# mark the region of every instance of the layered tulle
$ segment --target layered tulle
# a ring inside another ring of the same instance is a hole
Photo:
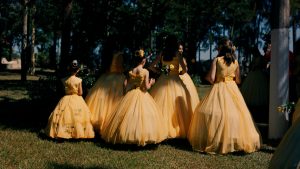
[[[260,148],[260,136],[253,122],[249,111],[237,86],[233,80],[215,83],[210,91],[196,108],[192,119],[188,135],[188,139],[194,150],[211,153],[218,153],[223,154],[236,151],[254,152]]]
[[[125,79],[125,76],[121,73],[108,73],[103,75],[102,75],[91,89],[85,99],[86,102],[91,112],[91,121],[95,130],[101,134],[102,128],[103,130],[103,125],[106,119],[106,116],[112,112],[122,97],[123,95],[123,83]]]
[[[274,153],[270,162],[269,168],[272,169],[298,169],[300,166],[300,119],[298,118],[289,129],[285,135],[284,136],[278,147],[276,148],[275,153]]]
[[[178,74],[172,75],[166,75],[162,74],[159,78],[156,83],[151,89],[150,93],[153,97],[155,101],[161,109],[167,126],[168,134],[168,138],[186,138],[186,133],[187,133],[191,118],[193,111],[191,99],[191,96],[187,88],[183,83]]]
[[[269,95],[269,83],[267,77],[267,75],[261,70],[256,70],[250,72],[244,81],[240,89],[245,101],[248,106],[264,106],[268,105]]]
[[[162,114],[157,105],[149,93],[142,91],[138,88],[129,91],[120,102],[114,112],[108,115],[103,128],[102,138],[108,142],[116,144],[117,143],[136,144],[142,146],[149,144],[153,144],[158,143],[162,141],[167,138],[167,133],[166,126],[164,122]]]
[[[192,111],[194,111],[199,102],[199,97],[197,89],[193,81],[188,73],[184,73],[183,75],[180,75],[180,77],[182,80],[188,91],[188,95],[186,96],[191,97],[187,99],[190,100],[191,105],[192,109]]]
[[[46,130],[47,135],[53,138],[63,138],[67,139],[72,138],[94,138],[94,131],[92,125],[90,121],[90,111],[82,97],[75,94],[72,95],[67,95],[62,98],[61,99],[51,114],[49,118],[48,123]]]

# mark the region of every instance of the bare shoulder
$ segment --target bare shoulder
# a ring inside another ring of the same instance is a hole
[[[143,68],[142,72],[146,73],[144,74],[149,74],[149,71],[147,69]]]

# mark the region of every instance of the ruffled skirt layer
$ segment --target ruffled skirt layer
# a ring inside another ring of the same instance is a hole
[[[46,130],[47,135],[53,138],[63,138],[67,139],[72,138],[94,138],[94,132],[93,127],[90,120],[90,111],[82,97],[77,95],[65,95],[59,102],[50,116],[48,120],[48,124]]]
[[[96,132],[97,131],[101,136],[101,132],[103,129],[103,125],[108,114],[112,113],[118,103],[123,96],[123,83],[125,79],[125,76],[121,73],[111,73],[109,74],[105,74],[100,77],[95,84],[91,89],[85,99],[86,102],[91,112],[91,121]]]
[[[237,86],[233,80],[228,82],[221,82],[214,84],[211,90],[197,107],[194,113],[191,123],[188,135],[188,139],[194,150],[211,153],[218,153],[223,154],[236,151],[254,152],[260,148],[260,136],[254,124],[249,111]]]
[[[192,103],[191,104],[192,110],[194,111],[200,100],[199,101],[199,97],[197,89],[192,79],[191,78],[188,73],[184,73],[186,74],[180,75],[180,77],[185,85],[187,90],[188,90],[188,102]]]
[[[192,114],[193,114],[193,110],[189,92],[187,88],[179,77],[178,75],[161,75],[157,82],[152,88],[150,92],[158,106],[161,108],[165,122],[167,125],[168,134],[168,138],[186,138],[186,134],[188,130]]]
[[[167,138],[167,133],[166,126],[164,122],[162,114],[157,105],[149,93],[143,92],[139,89],[133,89],[128,92],[120,102],[117,107],[115,111],[107,116],[107,120],[105,122],[102,137],[105,141],[115,144],[117,143],[124,144],[136,144],[140,146],[143,146],[147,144],[155,144],[160,142]]]

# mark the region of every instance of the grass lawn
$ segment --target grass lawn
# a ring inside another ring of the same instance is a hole
[[[167,140],[158,145],[149,145],[145,147],[140,147],[125,145],[111,145],[98,138],[90,140],[80,140],[58,141],[49,139],[43,135],[42,130],[46,125],[48,117],[60,98],[52,90],[47,81],[39,81],[34,77],[29,77],[28,81],[23,83],[19,81],[19,75],[7,74],[0,73],[0,155],[0,168],[10,169],[19,168],[28,168],[32,169],[45,168],[86,168],[90,169],[105,168],[192,168],[209,169],[230,168],[234,169],[241,168],[246,169],[259,168],[266,169],[271,158],[275,148],[265,141],[260,151],[250,154],[236,153],[225,155],[209,155],[193,151],[190,146],[187,140],[181,139]],[[200,97],[203,97],[209,86],[199,86]]]

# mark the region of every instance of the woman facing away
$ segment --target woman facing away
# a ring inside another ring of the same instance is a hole
[[[85,100],[91,112],[91,120],[95,131],[100,135],[102,134],[103,126],[105,122],[107,114],[108,115],[113,111],[123,95],[123,83],[125,79],[125,75],[123,73],[123,53],[119,49],[116,39],[112,38],[113,39],[108,39],[106,43],[104,44],[104,48],[102,52],[102,66],[105,72],[101,75],[92,88],[91,88],[86,97]]]
[[[150,93],[162,111],[165,122],[167,125],[168,134],[168,138],[186,138],[186,133],[187,133],[193,111],[191,104],[190,95],[186,87],[178,75],[186,73],[186,67],[184,64],[183,59],[181,55],[178,51],[178,44],[177,39],[174,35],[170,35],[166,38],[165,47],[161,53],[151,65],[150,67],[155,65],[159,62],[161,62],[165,73],[161,74],[155,85],[151,89]],[[179,72],[179,64],[182,68],[182,72]]]
[[[218,56],[213,61],[207,80],[212,84],[213,84],[211,89],[201,102],[196,108],[191,121],[188,135],[188,139],[194,150],[202,152],[224,154],[236,151],[243,151],[249,153],[256,151],[260,148],[260,136],[254,124],[251,116],[237,85],[240,81],[239,70],[239,66],[234,54],[235,47],[231,45],[222,47]]]
[[[46,133],[49,137],[54,138],[62,138],[66,139],[75,138],[75,139],[82,138],[94,138],[94,131],[90,119],[90,111],[82,97],[82,80],[75,76],[79,70],[79,66],[77,60],[73,60],[71,65],[69,68],[71,75],[67,77],[62,79],[63,84],[65,89],[65,96],[62,97],[52,113],[51,114],[48,120],[48,124],[46,128]]]
[[[112,113],[107,115],[107,120],[105,121],[104,128],[102,134],[103,139],[114,144],[118,143],[123,144],[135,144],[140,146],[144,146],[147,144],[155,144],[160,142],[167,138],[167,134],[166,125],[164,122],[162,114],[156,103],[152,97],[147,91],[155,82],[154,78],[149,79],[149,72],[144,67],[146,60],[143,50],[139,50],[135,52],[135,59],[138,65],[129,72],[129,77],[126,84],[126,94],[121,100],[116,109]]]

